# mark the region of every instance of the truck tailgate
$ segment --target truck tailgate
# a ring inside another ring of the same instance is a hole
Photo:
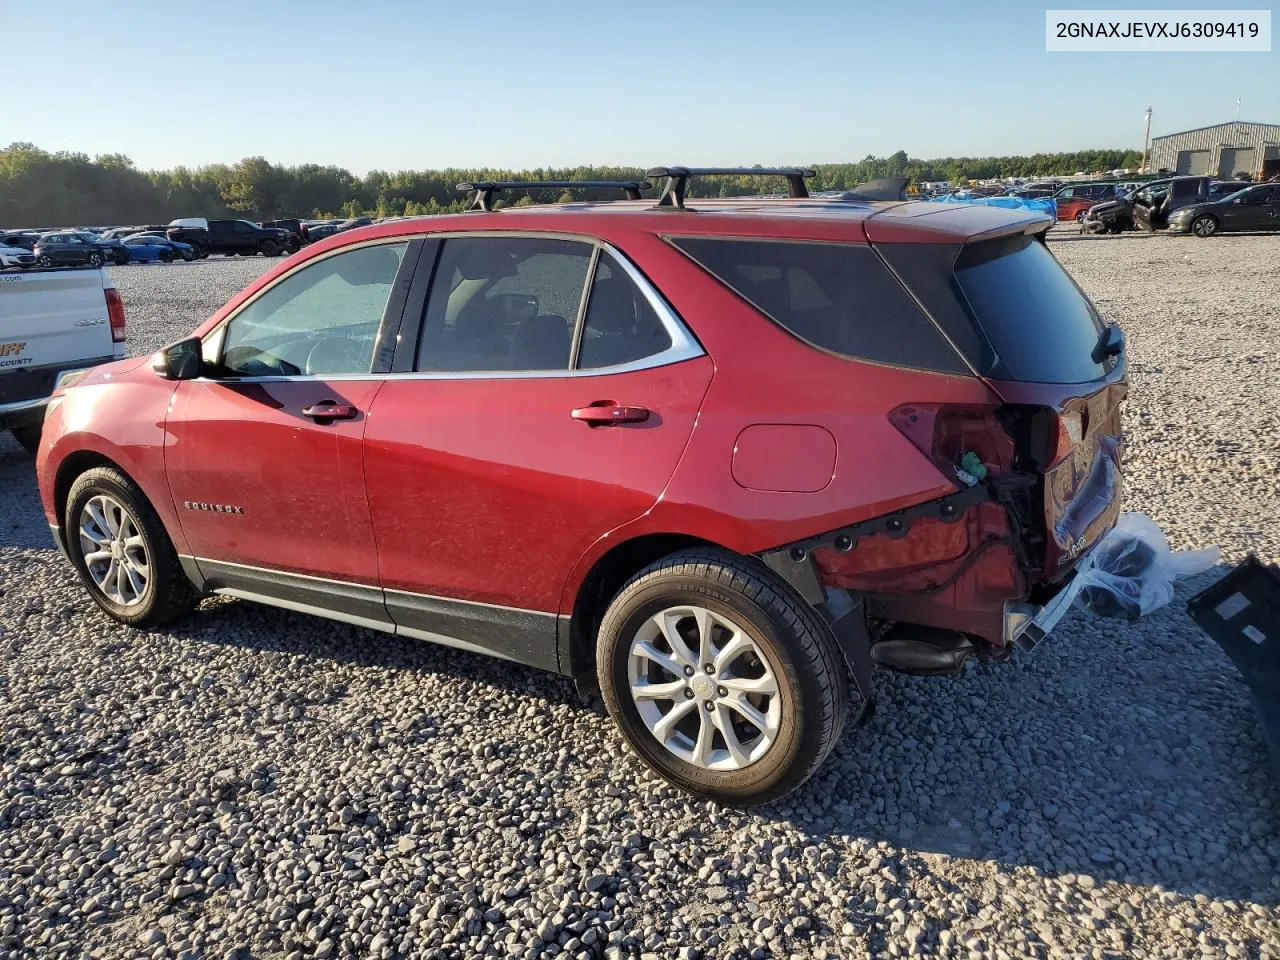
[[[0,275],[0,375],[17,368],[69,365],[82,359],[113,356],[113,343],[104,288],[111,284],[101,269],[40,271]]]

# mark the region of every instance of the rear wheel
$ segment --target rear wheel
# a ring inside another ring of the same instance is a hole
[[[847,676],[832,633],[816,613],[760,562],[713,549],[678,553],[652,564],[632,578],[612,601],[600,627],[597,645],[598,680],[607,708],[633,749],[660,775],[678,787],[728,803],[761,803],[788,793],[810,777],[838,741],[847,712]]]
[[[45,268],[50,268],[54,266],[54,263],[51,257],[47,255],[41,255],[37,260],[38,266]]]
[[[1210,237],[1217,233],[1219,225],[1217,219],[1209,215],[1202,215],[1194,220],[1191,225],[1192,232],[1198,237],[1205,238]]]
[[[1081,210],[1076,214],[1075,219],[1078,223],[1083,223],[1085,216],[1085,211]]]
[[[97,267],[101,266],[103,262],[102,255],[96,251],[88,253],[87,261],[90,266]]]
[[[16,427],[11,429],[12,435],[26,451],[34,455],[38,450],[42,432],[42,425],[32,425],[23,427]]]
[[[95,602],[113,619],[131,626],[146,628],[163,625],[191,610],[198,596],[181,568],[175,549],[154,510],[135,483],[118,469],[100,466],[83,473],[73,484],[68,494],[63,528],[68,554],[79,576]]]

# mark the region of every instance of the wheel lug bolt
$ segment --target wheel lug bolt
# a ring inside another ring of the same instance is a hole
[[[686,687],[684,693],[686,699],[691,699],[695,696],[692,690]]]
[[[714,668],[713,664],[707,663],[709,664],[704,665],[704,670],[709,674],[714,673]]]
[[[728,696],[728,690],[722,686],[717,688],[717,693],[719,697],[723,698]]]
[[[711,701],[706,701],[704,705],[705,705],[706,710],[710,712],[714,709],[714,703]]]
[[[695,672],[693,666],[684,666],[684,672],[686,676],[692,676]]]

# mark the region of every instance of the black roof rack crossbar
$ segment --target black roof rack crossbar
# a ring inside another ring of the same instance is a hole
[[[464,182],[457,184],[457,191],[465,193],[476,191],[471,209],[492,210],[492,198],[495,193],[508,190],[540,188],[616,188],[624,191],[627,199],[634,200],[641,199],[640,191],[651,186],[647,180],[612,181],[606,180],[591,181],[585,180],[548,180],[546,181],[484,181]]]
[[[757,167],[743,168],[715,167],[692,167],[674,166],[650,168],[646,174],[649,178],[667,177],[667,184],[658,202],[658,206],[683,209],[689,179],[696,176],[781,176],[787,180],[789,198],[807,198],[809,194],[804,180],[816,175],[812,169],[788,167],[772,168]]]

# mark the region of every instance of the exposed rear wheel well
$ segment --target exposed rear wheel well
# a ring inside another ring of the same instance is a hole
[[[93,451],[78,451],[68,455],[59,466],[55,479],[54,492],[56,516],[60,528],[65,514],[68,494],[76,479],[88,470],[97,467],[108,467],[125,472],[121,467],[109,458]],[[65,530],[62,535],[65,539]]]
[[[618,544],[597,561],[585,578],[575,600],[570,627],[568,673],[582,684],[595,685],[595,665],[596,639],[600,624],[609,605],[620,589],[634,574],[660,558],[684,549],[719,545],[705,539],[679,534],[648,534]]]

